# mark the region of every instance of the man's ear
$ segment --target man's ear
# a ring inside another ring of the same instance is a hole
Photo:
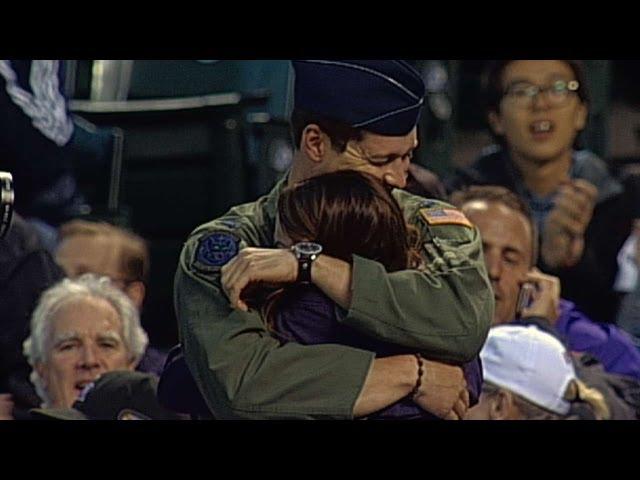
[[[128,297],[132,300],[138,310],[141,311],[144,300],[146,289],[144,283],[140,281],[134,281],[127,285],[126,289],[126,293]]]
[[[496,395],[490,399],[489,414],[490,420],[507,420],[514,419],[514,409],[516,409],[512,393],[501,388]]]
[[[43,362],[36,362],[34,366],[34,368],[36,371],[42,382],[44,388],[45,387],[46,388],[48,384],[48,376]]]
[[[142,359],[142,357],[138,359],[132,358],[128,361],[126,368],[127,370],[134,371]]]
[[[327,142],[329,141],[328,137],[324,133],[317,124],[310,124],[305,127],[302,134],[300,150],[310,159],[315,162],[320,162],[324,157],[328,147]]]
[[[504,127],[500,115],[495,111],[490,111],[487,116],[488,122],[493,132],[497,135],[504,135]]]

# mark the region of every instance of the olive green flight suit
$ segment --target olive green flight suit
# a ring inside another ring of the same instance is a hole
[[[206,401],[217,419],[352,419],[354,406],[374,359],[374,353],[335,344],[303,346],[292,342],[283,343],[269,335],[258,312],[232,310],[220,282],[220,268],[203,265],[198,258],[199,242],[214,233],[231,234],[240,241],[239,247],[273,247],[277,199],[285,184],[284,178],[269,194],[254,202],[234,207],[222,217],[200,226],[190,235],[181,254],[175,280],[174,296],[180,335],[188,365]],[[474,358],[481,349],[492,321],[494,301],[483,260],[480,237],[476,227],[457,224],[430,224],[423,213],[443,208],[454,209],[444,203],[415,196],[400,190],[394,190],[393,194],[403,209],[407,222],[419,228],[423,241],[421,253],[426,266],[422,271],[414,270],[387,273],[382,264],[354,255],[352,277],[352,304],[344,323],[369,335],[403,346],[414,348],[428,358],[461,364]]]

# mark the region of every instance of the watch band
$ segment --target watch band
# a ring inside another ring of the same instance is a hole
[[[299,283],[311,283],[311,266],[314,260],[310,257],[303,257],[298,259],[298,274],[296,282]]]
[[[311,272],[312,264],[318,257],[322,251],[322,246],[312,242],[300,242],[290,247],[296,257],[298,262],[298,272],[296,280],[296,283],[312,283]]]

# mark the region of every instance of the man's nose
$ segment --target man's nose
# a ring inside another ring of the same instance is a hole
[[[501,277],[502,271],[502,264],[499,260],[492,255],[485,254],[485,263],[487,270],[488,275],[490,280],[495,281],[499,281]]]
[[[96,347],[92,346],[86,346],[82,349],[81,356],[81,367],[87,369],[93,369],[99,367],[100,364],[98,355],[96,351]]]
[[[397,159],[393,162],[384,176],[385,183],[393,187],[400,188],[404,188],[406,185],[410,162],[410,158],[408,156]]]
[[[532,99],[531,109],[535,110],[546,110],[550,108],[550,104],[547,90],[540,90]]]

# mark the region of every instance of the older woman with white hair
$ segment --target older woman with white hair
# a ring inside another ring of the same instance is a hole
[[[116,370],[134,370],[148,345],[148,338],[141,326],[137,310],[128,297],[112,284],[108,278],[87,274],[75,279],[65,279],[51,287],[43,293],[31,319],[31,335],[24,343],[24,353],[33,370],[30,378],[42,400],[45,408],[70,408],[86,385],[92,383],[103,373]]]

